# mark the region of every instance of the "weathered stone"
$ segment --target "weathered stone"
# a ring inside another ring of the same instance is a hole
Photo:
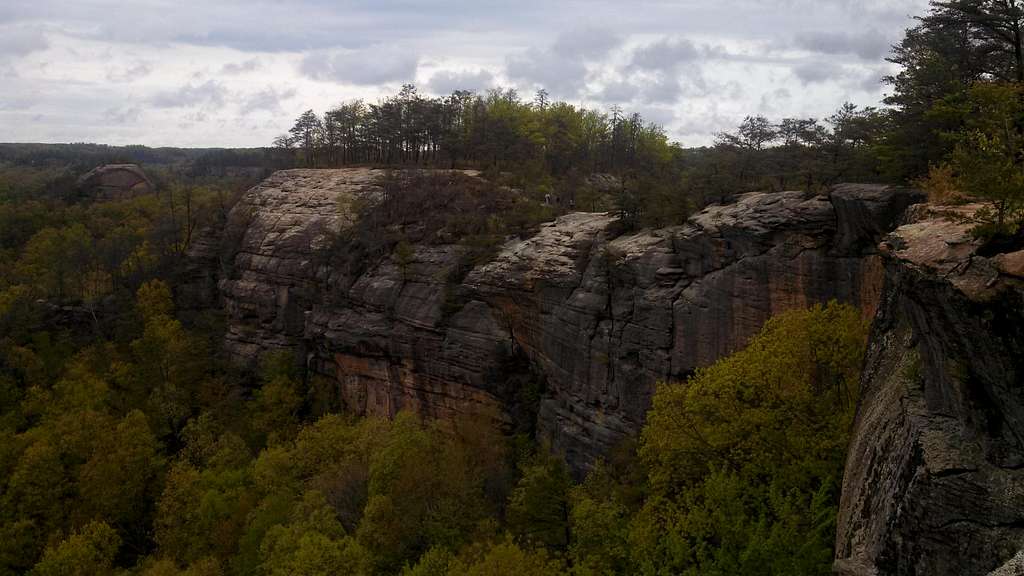
[[[988,574],[988,576],[1024,576],[1024,549],[1015,556],[1000,567]]]
[[[1001,254],[992,259],[995,261],[998,268],[1002,273],[1020,278],[1024,278],[1024,250],[1005,254]]]
[[[838,525],[836,570],[845,576],[935,574],[982,575],[1001,567],[1024,546],[1024,297],[1020,279],[1000,273],[1000,257],[986,258],[977,253],[981,244],[969,234],[970,225],[961,217],[973,208],[959,208],[952,214],[921,205],[912,211],[912,218],[885,239],[886,280],[881,306],[873,327],[862,383],[862,395],[847,460]]]
[[[99,166],[90,171],[79,178],[77,184],[79,188],[102,199],[117,199],[128,198],[153,192],[155,189],[152,183],[139,166],[135,164],[108,164]]]
[[[542,227],[534,237],[510,242],[493,261],[471,271],[460,285],[449,285],[446,280],[463,252],[458,244],[416,245],[410,262],[401,269],[389,259],[353,276],[316,259],[315,246],[348,218],[343,207],[361,194],[374,194],[382,172],[364,169],[296,170],[280,172],[247,193],[233,212],[224,234],[219,290],[230,322],[226,346],[236,359],[252,364],[266,351],[297,347],[304,351],[310,371],[336,383],[342,403],[354,412],[391,415],[404,407],[442,418],[487,406],[499,406],[513,421],[523,415],[518,384],[528,371],[546,384],[535,424],[578,472],[640,429],[657,381],[681,377],[743,346],[773,313],[835,299],[856,303],[872,316],[881,287],[882,265],[875,249],[881,229],[913,196],[897,189],[844,187],[831,196],[795,192],[747,194],[728,205],[708,207],[680,226],[613,237],[616,218],[608,213],[572,213]]]

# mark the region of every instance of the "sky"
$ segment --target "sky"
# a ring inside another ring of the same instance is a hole
[[[397,91],[403,83],[414,83],[422,94],[441,95],[456,89],[516,88],[527,100],[542,87],[552,98],[603,110],[616,106],[664,126],[671,138],[688,147],[709,144],[720,131],[733,129],[746,115],[826,118],[846,100],[862,106],[877,105],[887,89],[879,80],[894,69],[884,59],[916,15],[924,14],[928,0],[433,0],[120,0],[0,0],[0,142],[86,142],[194,147],[267,146],[307,108],[321,112],[340,102],[358,98],[371,102]]]

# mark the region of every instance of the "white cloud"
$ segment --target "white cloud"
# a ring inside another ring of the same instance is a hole
[[[426,83],[426,87],[430,93],[441,95],[447,95],[457,90],[467,90],[477,92],[483,91],[494,86],[495,80],[493,73],[484,69],[471,71],[467,70],[441,70],[434,73]]]

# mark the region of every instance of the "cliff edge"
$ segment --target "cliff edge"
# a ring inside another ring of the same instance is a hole
[[[1023,574],[1017,553],[1024,545],[1024,250],[995,254],[968,233],[971,225],[963,219],[974,207],[944,209],[919,204],[909,211],[906,222],[884,240],[885,284],[870,339],[862,385],[862,395],[846,466],[838,524],[836,572],[846,576],[952,574]]]
[[[731,204],[709,206],[678,227],[618,235],[613,214],[573,212],[545,225],[530,238],[511,239],[494,258],[464,274],[452,275],[466,249],[458,240],[416,244],[400,263],[394,254],[363,266],[341,265],[319,255],[332,230],[351,224],[353,202],[380,193],[383,171],[363,169],[281,171],[248,192],[235,208],[219,242],[203,241],[199,260],[219,254],[220,267],[208,264],[203,282],[216,290],[228,316],[227,350],[241,363],[255,363],[265,351],[298,349],[311,374],[327,384],[344,410],[388,416],[407,408],[438,419],[492,405],[515,425],[537,430],[580,472],[640,429],[657,381],[681,378],[744,345],[773,314],[834,299],[852,303],[873,316],[885,275],[876,243],[920,195],[906,190],[845,184],[823,195],[794,192],[745,194]]]

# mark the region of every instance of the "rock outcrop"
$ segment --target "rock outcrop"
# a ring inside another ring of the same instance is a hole
[[[884,240],[885,286],[873,328],[862,383],[862,395],[847,462],[838,523],[836,572],[846,576],[955,574],[965,576],[991,574],[1021,574],[1024,543],[1024,266],[1024,251],[994,254],[969,234],[970,225],[959,218],[973,207],[942,211],[922,204],[909,210],[907,221]]]
[[[352,202],[379,192],[380,172],[366,169],[282,171],[248,192],[233,212],[219,249],[224,266],[216,278],[229,321],[227,348],[240,362],[255,362],[264,351],[299,348],[312,373],[335,390],[342,405],[357,412],[390,415],[406,407],[438,418],[495,405],[512,423],[535,416],[537,427],[578,471],[639,430],[657,381],[684,376],[741,347],[773,313],[835,299],[855,303],[872,316],[882,287],[883,267],[875,245],[908,205],[921,199],[911,192],[874,186],[840,186],[826,196],[795,192],[746,194],[730,205],[710,206],[679,227],[615,236],[615,217],[599,213],[572,213],[544,226],[534,237],[509,242],[495,259],[462,275],[451,275],[466,249],[456,243],[415,245],[411,261],[388,260],[364,267],[338,266],[319,255],[331,229],[350,224]]]
[[[150,193],[155,190],[153,184],[139,166],[135,164],[109,164],[99,166],[80,177],[77,182],[78,188],[101,199],[122,199]]]

